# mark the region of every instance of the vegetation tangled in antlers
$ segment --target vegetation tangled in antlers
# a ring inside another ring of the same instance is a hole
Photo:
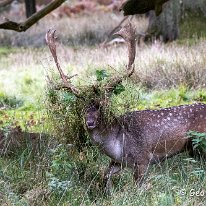
[[[121,93],[125,89],[122,85],[122,80],[129,77],[133,74],[134,70],[133,64],[135,59],[135,33],[130,23],[114,34],[121,36],[127,44],[128,48],[128,63],[126,67],[123,75],[116,75],[109,78],[105,70],[96,71],[97,80],[96,83],[82,88],[78,88],[74,86],[71,82],[73,76],[69,76],[65,75],[59,63],[56,50],[56,43],[55,30],[49,30],[46,34],[46,41],[48,45],[54,60],[62,81],[60,84],[56,82],[48,76],[48,89],[49,114],[52,118],[54,123],[56,122],[55,127],[58,134],[63,134],[64,138],[71,143],[75,143],[81,147],[82,143],[85,142],[84,121],[82,117],[86,109],[91,102],[98,102],[101,106],[104,111],[105,116],[108,121],[111,117],[110,108],[109,110],[110,101],[109,97],[113,94],[117,94]],[[63,131],[65,132],[58,132]]]

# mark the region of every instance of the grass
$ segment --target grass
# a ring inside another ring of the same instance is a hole
[[[206,204],[206,166],[204,160],[196,160],[189,157],[187,153],[177,155],[160,164],[151,166],[148,172],[148,177],[141,188],[135,187],[132,177],[132,173],[128,168],[119,176],[114,178],[113,194],[108,198],[103,192],[103,172],[109,162],[109,158],[99,153],[96,147],[90,144],[80,152],[70,144],[55,143],[51,138],[41,152],[35,153],[28,147],[21,147],[17,153],[10,156],[0,156],[0,204],[16,205],[136,205],[175,206]],[[150,45],[138,45],[135,64],[136,70],[132,78],[123,82],[126,90],[119,95],[112,95],[112,108],[117,116],[127,111],[161,108],[196,102],[206,102],[205,80],[206,76],[205,68],[206,62],[206,43],[201,38],[194,44],[190,44],[189,41],[171,43],[166,45],[157,42]],[[19,44],[26,46],[30,43],[38,47],[18,48],[12,49],[3,47],[0,51],[0,127],[15,123],[27,131],[53,134],[53,128],[50,124],[49,114],[45,108],[45,74],[51,74],[56,69],[49,53],[48,48],[42,47],[45,30],[54,24],[50,17],[23,35],[10,33],[1,33],[2,36],[8,34],[7,43],[13,41],[15,45]],[[58,54],[63,69],[71,75],[76,73],[79,75],[73,79],[73,83],[79,86],[88,85],[95,81],[95,70],[108,69],[111,75],[116,72],[121,73],[127,61],[126,47],[117,45],[106,48],[100,48],[96,45],[102,41],[107,34],[122,17],[109,14],[100,14],[97,18],[84,16],[75,18],[59,20],[56,25],[58,33],[62,42],[58,47]],[[139,19],[139,24],[142,30],[147,22],[143,19]],[[68,21],[69,27],[65,28],[65,21]],[[32,35],[31,41],[27,38]],[[190,34],[185,36],[191,38]]]
[[[200,40],[205,40],[206,34],[206,29],[205,31],[206,22],[205,24],[206,17],[196,14],[196,15],[189,13],[186,14],[184,18],[182,18],[180,26],[180,40],[177,40],[181,43],[182,42],[184,43],[186,40],[190,45],[195,44]]]
[[[206,175],[205,171],[206,167],[204,160],[200,161],[190,158],[187,153],[178,155],[168,160],[161,164],[152,166],[149,170],[148,177],[146,181],[140,189],[136,188],[133,182],[132,173],[130,170],[126,170],[118,177],[114,177],[114,182],[113,193],[111,197],[107,197],[103,194],[102,185],[103,172],[109,160],[106,156],[100,154],[96,147],[89,147],[80,153],[70,146],[62,145],[52,147],[48,145],[42,154],[33,154],[25,147],[12,157],[0,157],[1,164],[0,175],[2,192],[2,203],[18,205],[27,205],[31,204],[40,205],[64,205],[68,204],[75,205],[117,205],[121,204],[126,205],[151,205],[152,202],[155,205],[184,205],[186,201],[188,205],[194,205],[198,203],[206,204],[205,195],[201,196],[196,195],[190,196],[194,192],[205,191],[205,180]],[[139,89],[130,83],[122,94],[127,101],[132,97],[131,110],[135,109],[156,108],[189,103],[202,96],[202,91],[190,91],[183,88],[149,92]],[[122,102],[122,96],[116,96],[113,100],[118,105],[119,109],[117,113],[121,114],[126,107],[128,102]],[[29,196],[30,193],[35,193],[36,195]],[[135,99],[135,94],[139,93]],[[24,116],[23,120],[27,119]]]
[[[16,52],[15,51],[13,48],[5,47],[0,47],[0,56],[5,56],[12,52]]]

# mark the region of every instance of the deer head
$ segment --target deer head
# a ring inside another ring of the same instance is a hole
[[[101,115],[100,110],[100,105],[98,103],[94,103],[92,104],[86,109],[85,120],[86,125],[89,130],[91,130],[97,127],[99,123]]]

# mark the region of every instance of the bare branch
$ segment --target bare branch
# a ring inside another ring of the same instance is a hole
[[[21,22],[19,23],[8,20],[3,23],[0,24],[0,29],[13,30],[18,32],[22,32],[25,31],[41,19],[52,11],[59,7],[65,0],[54,0],[42,9],[36,13],[34,14],[23,22]]]
[[[76,96],[82,98],[80,95],[80,91],[68,81],[68,80],[77,75],[70,76],[70,77],[64,74],[63,70],[62,70],[58,61],[58,59],[56,51],[56,44],[55,40],[56,40],[55,34],[55,30],[50,30],[46,33],[45,40],[46,38],[46,42],[49,47],[51,53],[54,59],[55,63],[60,75],[63,82],[63,85],[58,86],[58,89],[64,88],[68,90]]]
[[[0,8],[3,7],[4,7],[12,3],[13,0],[4,0],[0,2]]]

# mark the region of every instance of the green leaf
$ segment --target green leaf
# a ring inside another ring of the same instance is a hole
[[[62,101],[65,102],[71,102],[75,101],[75,97],[76,98],[74,94],[67,92],[63,92],[62,95]]]
[[[97,81],[101,81],[108,77],[110,75],[108,75],[106,70],[96,70],[96,75]]]
[[[187,133],[188,137],[192,139],[192,144],[194,149],[198,149],[202,152],[204,152],[206,149],[206,133],[202,133],[193,131],[191,131]]]
[[[124,91],[125,91],[125,87],[121,84],[118,84],[115,88],[113,92],[114,92],[115,95],[117,95]]]

